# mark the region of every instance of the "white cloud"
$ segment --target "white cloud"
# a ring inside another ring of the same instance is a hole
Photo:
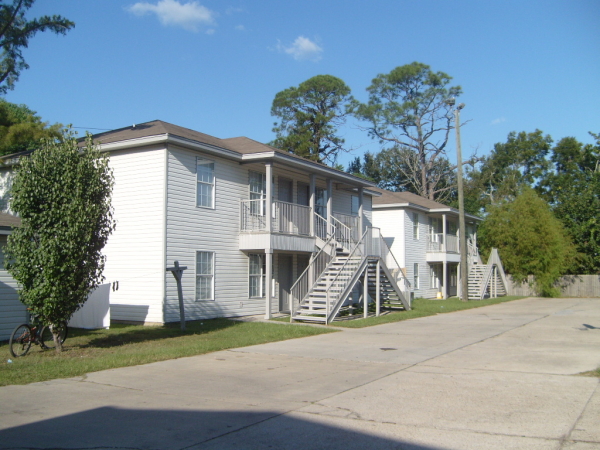
[[[236,28],[235,29],[239,31],[245,31],[245,26],[243,25],[238,25],[234,27]]]
[[[491,122],[492,125],[496,125],[504,122],[507,120],[503,117],[495,119]]]
[[[190,1],[186,3],[182,3],[177,0],[160,0],[155,4],[147,2],[138,2],[127,8],[128,11],[136,15],[141,16],[148,14],[155,14],[163,25],[168,26],[179,26],[189,31],[197,32],[200,25],[212,25],[215,21],[215,13],[207,8],[201,5],[196,1]]]
[[[320,60],[323,50],[319,45],[304,36],[300,36],[289,46],[285,46],[278,41],[277,49],[292,56],[295,60],[309,60],[316,61]]]
[[[233,14],[240,13],[244,12],[244,9],[240,7],[228,7],[226,11],[226,14],[230,15]]]

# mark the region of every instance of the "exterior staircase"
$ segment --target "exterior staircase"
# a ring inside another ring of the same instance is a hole
[[[397,306],[401,305],[405,309],[410,309],[408,294],[410,286],[377,229],[368,229],[358,242],[351,242],[352,248],[348,249],[338,242],[333,234],[314,257],[313,261],[292,287],[292,301],[296,303],[292,308],[291,321],[315,322],[328,324],[337,316],[340,310],[346,303],[356,284],[367,275],[368,295],[374,300],[377,296],[377,269],[379,265],[379,279],[380,305],[384,304]],[[405,292],[399,287],[402,281]]]
[[[481,300],[485,298],[492,298],[507,295],[507,281],[502,264],[499,257],[497,249],[493,248],[487,264],[471,264],[468,279],[468,298],[471,300]]]
[[[309,293],[301,303],[297,311],[293,316],[293,320],[327,323],[333,310],[337,309],[335,315],[356,284],[360,277],[360,273],[365,269],[366,259],[359,256],[351,256],[347,250],[342,248],[336,248],[336,255],[317,280]]]
[[[406,299],[400,294],[400,290],[393,281],[393,277],[390,277],[386,266],[382,264],[379,265],[380,279],[380,284],[379,289],[381,305],[388,307],[407,309],[406,303]],[[370,259],[368,263],[368,293],[371,298],[375,299],[377,295],[377,284],[376,280],[377,274],[377,259]]]

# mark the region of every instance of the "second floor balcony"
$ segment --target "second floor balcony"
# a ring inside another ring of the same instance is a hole
[[[436,233],[428,234],[427,253],[459,253],[459,240],[458,236],[450,234]]]

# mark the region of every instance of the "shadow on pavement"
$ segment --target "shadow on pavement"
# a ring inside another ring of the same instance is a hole
[[[0,448],[71,449],[95,448],[128,449],[271,449],[366,449],[441,450],[437,447],[428,447],[409,443],[401,440],[385,438],[351,429],[359,423],[363,426],[368,422],[347,420],[348,428],[336,427],[273,412],[164,410],[123,409],[108,407],[104,407],[11,428],[0,430]]]

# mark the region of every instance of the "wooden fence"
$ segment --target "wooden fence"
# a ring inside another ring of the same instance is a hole
[[[561,295],[567,297],[576,297],[589,298],[596,297],[600,298],[600,275],[569,275],[559,279],[556,285],[561,291]],[[518,283],[512,280],[511,276],[507,274],[508,284],[508,295],[536,296],[536,293],[533,286],[534,276],[529,276],[528,280],[522,283]]]

